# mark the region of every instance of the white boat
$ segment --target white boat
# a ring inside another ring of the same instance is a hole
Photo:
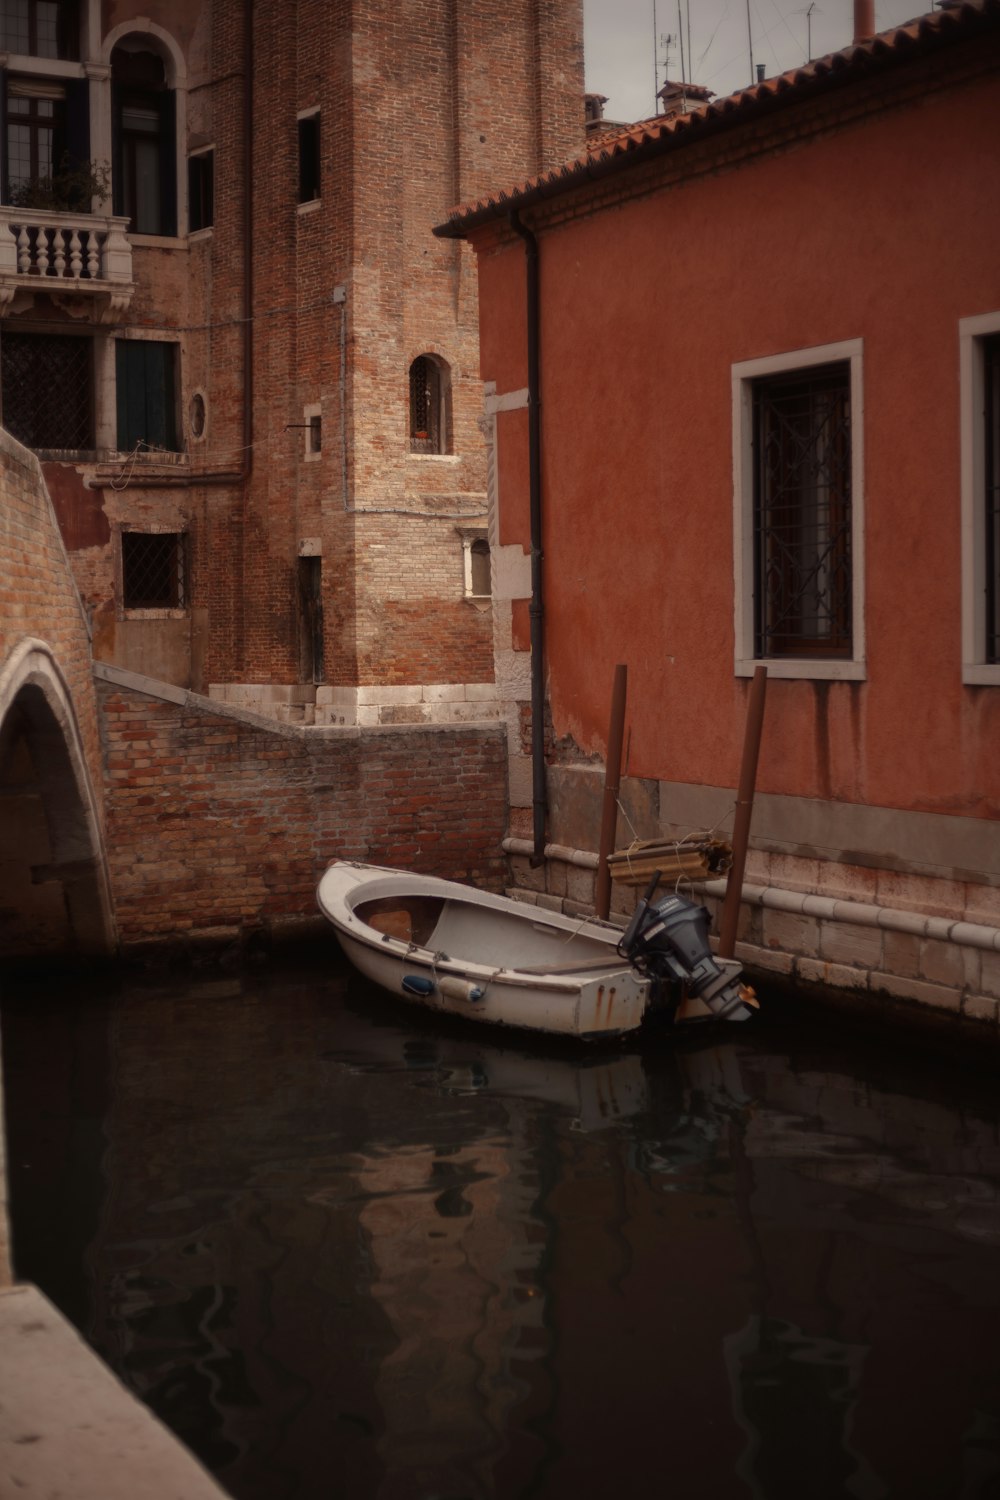
[[[637,1029],[660,987],[653,984],[659,973],[621,955],[622,930],[595,918],[577,919],[437,877],[349,862],[336,862],[323,875],[317,891],[318,906],[334,928],[347,957],[365,975],[386,990],[433,1009],[497,1024],[586,1039],[614,1036]],[[709,1003],[690,995],[674,1008],[677,1022],[723,1014],[732,1019],[743,1019],[745,993],[735,985],[740,966],[713,961],[706,945],[699,962],[707,966],[701,986]],[[683,978],[696,972],[690,958],[683,963]],[[646,924],[661,934],[669,919]],[[702,913],[677,897],[667,901]],[[676,961],[671,959],[671,979],[678,977]],[[648,908],[649,917],[659,916],[660,908]]]

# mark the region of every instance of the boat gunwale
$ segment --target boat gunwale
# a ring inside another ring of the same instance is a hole
[[[562,973],[540,973],[505,965],[498,967],[435,953],[433,949],[385,934],[368,925],[355,909],[364,901],[381,899],[404,887],[413,895],[441,895],[444,899],[511,915],[571,936],[611,940],[621,929],[588,916],[580,922],[563,915],[437,877],[342,861],[331,865],[319,882],[319,906],[339,934],[376,953],[410,962],[430,972],[492,984],[501,984],[579,994],[587,984],[605,982],[622,975],[640,986],[647,982],[622,956],[610,950],[606,966],[589,967],[594,959],[581,959],[589,968],[574,970],[563,966]],[[331,875],[346,912],[343,916],[322,899],[322,887]]]

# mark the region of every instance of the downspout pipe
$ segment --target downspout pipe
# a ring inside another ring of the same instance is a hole
[[[531,576],[531,596],[529,608],[531,663],[531,728],[533,847],[530,863],[535,866],[545,863],[547,801],[544,752],[545,736],[545,680],[541,481],[539,259],[537,238],[522,222],[515,209],[509,215],[509,224],[524,242],[526,251],[526,326],[528,381],[530,551]]]
[[[254,353],[253,321],[254,313],[254,210],[253,187],[254,176],[253,123],[254,118],[253,75],[255,63],[254,48],[254,0],[244,0],[243,109],[244,192],[243,199],[243,414],[243,473],[248,484],[253,466],[253,442],[254,428],[253,413],[254,391],[253,371]]]

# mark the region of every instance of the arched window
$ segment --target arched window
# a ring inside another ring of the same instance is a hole
[[[177,231],[176,188],[175,95],[167,86],[165,65],[160,55],[150,50],[147,38],[136,35],[124,38],[111,54],[113,97],[113,193],[114,213],[129,217],[131,232],[141,234],[174,235]]]
[[[450,373],[446,362],[433,355],[422,355],[414,360],[409,370],[409,423],[410,451],[416,453],[441,454],[451,452],[451,438]]]

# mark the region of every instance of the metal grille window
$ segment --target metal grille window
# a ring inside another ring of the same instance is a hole
[[[437,454],[449,452],[449,387],[447,365],[431,356],[420,356],[411,363],[409,374],[409,412],[410,448],[412,452]]]
[[[3,424],[17,439],[32,449],[48,451],[93,450],[93,341],[86,337],[56,336],[51,337],[5,332],[0,337],[0,377]]]
[[[851,657],[852,633],[850,367],[847,361],[757,380],[753,383],[755,652],[758,657],[807,656]]]
[[[985,487],[984,504],[986,572],[986,661],[992,664],[1000,663],[1000,334],[985,340],[983,346],[984,372],[984,473]]]
[[[186,607],[186,556],[185,537],[183,533],[150,533],[124,530],[121,535],[122,578],[122,602],[125,609],[177,609]]]

